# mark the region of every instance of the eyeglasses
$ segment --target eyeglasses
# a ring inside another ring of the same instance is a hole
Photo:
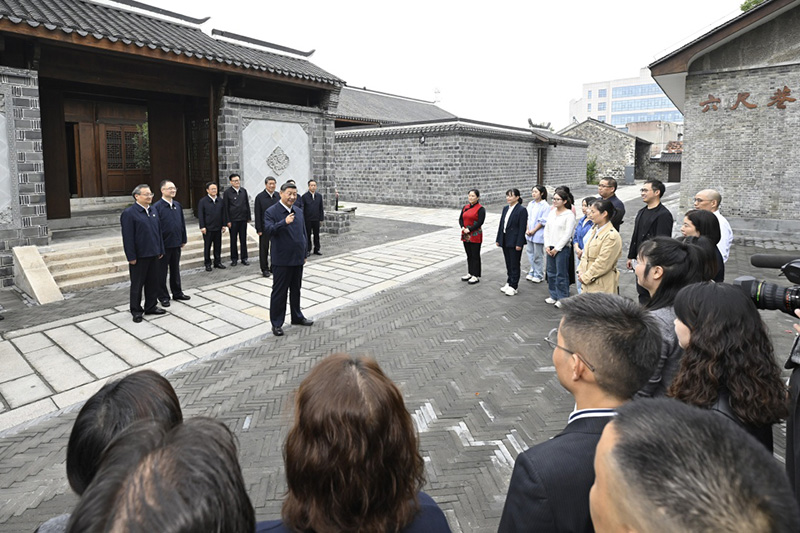
[[[155,195],[152,193],[138,193],[137,196],[152,197]]]
[[[544,339],[553,349],[558,348],[563,350],[570,354],[578,357],[587,367],[590,371],[595,372],[595,367],[591,364],[581,355],[562,346],[558,345],[556,341],[552,340],[553,338],[557,339],[558,328],[553,328],[549,333]]]
[[[176,187],[166,187],[163,189],[168,190],[176,190]]]
[[[709,201],[709,200],[696,197],[694,198],[693,199],[693,203],[701,203]]]

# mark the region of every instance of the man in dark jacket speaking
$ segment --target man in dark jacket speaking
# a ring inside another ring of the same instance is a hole
[[[289,295],[291,323],[295,325],[312,326],[313,320],[306,319],[300,309],[300,297],[303,269],[307,252],[307,238],[303,210],[295,206],[297,191],[295,184],[287,182],[281,186],[280,201],[266,210],[264,214],[263,232],[270,236],[273,282],[270,303],[270,317],[273,335],[280,336],[284,334],[282,327],[285,318],[287,291]]]

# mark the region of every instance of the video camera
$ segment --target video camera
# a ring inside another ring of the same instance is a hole
[[[780,310],[795,318],[795,310],[800,308],[800,257],[765,254],[756,254],[751,256],[751,265],[760,268],[780,268],[781,274],[796,286],[785,288],[776,284],[758,280],[751,276],[740,276],[734,280],[733,284],[741,286],[750,296],[758,309],[769,310]]]

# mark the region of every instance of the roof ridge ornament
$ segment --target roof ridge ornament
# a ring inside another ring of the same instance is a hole
[[[295,49],[272,43],[230,32],[214,29],[212,29],[212,36],[218,36],[233,40],[236,40],[245,43],[272,49],[304,57],[310,57],[315,51],[315,49],[307,52],[300,51]]]
[[[146,4],[135,0],[106,0],[115,3],[120,4],[165,16],[194,24],[201,25],[210,20],[210,17],[206,17],[201,19],[191,17],[182,14]]]

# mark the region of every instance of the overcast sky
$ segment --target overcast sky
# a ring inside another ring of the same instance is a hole
[[[536,123],[551,122],[556,130],[569,124],[569,101],[580,97],[583,83],[638,76],[639,70],[682,44],[740,13],[740,0],[675,0],[664,2],[635,0],[587,1],[505,1],[484,2],[429,0],[407,0],[400,2],[341,0],[336,2],[319,0],[256,2],[251,0],[141,0],[149,4],[199,18],[211,16],[208,26],[305,51],[316,49],[310,61],[346,81],[348,85],[432,101],[438,88],[439,106],[460,117],[525,128],[529,117]]]

